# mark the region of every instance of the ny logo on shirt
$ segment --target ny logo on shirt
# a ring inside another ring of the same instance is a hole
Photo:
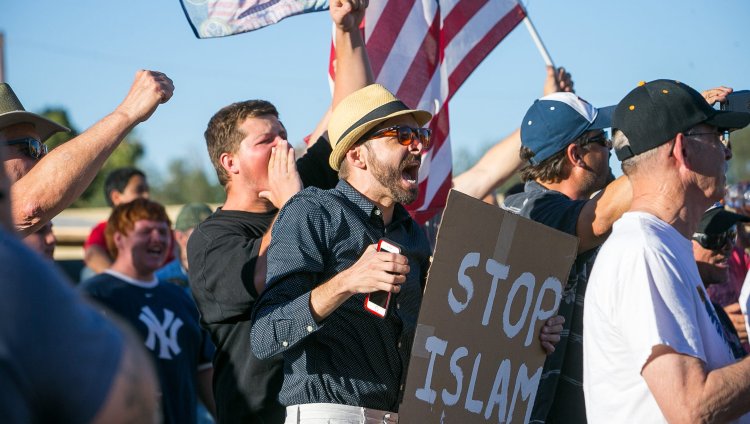
[[[164,359],[172,359],[170,352],[175,355],[179,354],[181,350],[178,343],[178,330],[182,327],[183,322],[180,318],[176,318],[173,312],[168,309],[164,308],[164,321],[160,322],[156,315],[148,306],[144,306],[141,310],[139,318],[149,329],[149,334],[144,344],[151,350],[156,352],[156,339],[158,338],[160,347],[159,352],[159,358]]]

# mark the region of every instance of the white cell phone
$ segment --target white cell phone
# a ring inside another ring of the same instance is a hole
[[[370,312],[382,318],[384,318],[387,312],[389,303],[390,302],[391,292],[381,291],[377,291],[367,294],[365,301],[365,309]],[[401,247],[392,241],[383,238],[379,240],[377,247],[377,251],[385,251],[395,253],[401,253]]]

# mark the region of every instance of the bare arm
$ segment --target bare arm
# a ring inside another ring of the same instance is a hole
[[[578,253],[585,252],[602,244],[609,234],[614,223],[618,219],[629,209],[632,199],[632,189],[628,178],[623,175],[608,185],[595,196],[585,204],[578,217],[576,228],[576,232],[579,239]]]
[[[479,199],[482,199],[489,194],[515,174],[522,164],[519,154],[521,144],[520,129],[516,129],[513,133],[489,149],[473,167],[453,179],[453,188],[463,193]],[[562,91],[573,92],[573,82],[569,73],[562,67],[555,69],[547,66],[547,75],[544,86],[544,95]]]
[[[124,350],[120,364],[103,406],[98,412],[92,422],[104,424],[115,423],[156,423],[160,421],[160,412],[158,404],[158,384],[152,362],[143,348],[143,343],[129,330],[124,330],[125,337]],[[123,324],[118,325],[123,329]]]
[[[642,375],[662,412],[669,422],[726,422],[737,418],[750,411],[750,378],[750,357],[734,364],[708,372],[703,362],[697,358],[677,353],[669,347],[661,345],[655,347],[653,357],[643,368]]]
[[[353,92],[370,84],[374,81],[366,50],[365,44],[360,31],[359,26],[364,16],[369,0],[331,0],[330,5],[330,12],[335,25],[336,55],[336,72],[332,108],[336,107],[340,101]]]
[[[745,317],[741,310],[739,303],[734,303],[726,306],[724,309],[727,314],[732,322],[733,326],[737,332],[740,340],[743,343],[748,343],[748,336],[747,329],[745,323]]]
[[[454,189],[475,198],[482,199],[507,180],[519,169],[522,164],[519,154],[521,144],[520,129],[516,129],[513,133],[489,149],[473,167],[453,179]]]
[[[208,411],[211,413],[212,417],[216,418],[216,407],[212,389],[213,371],[213,367],[209,367],[209,368],[202,370],[197,373],[198,395],[199,398]]]
[[[311,134],[309,142],[307,146],[308,149],[314,145],[319,139],[322,136],[326,133],[328,124],[332,110],[329,106],[324,115],[319,122],[316,127]],[[327,133],[326,138],[327,140]]]
[[[349,268],[312,290],[310,297],[310,307],[312,315],[316,322],[320,322],[332,313],[351,296],[357,293],[368,293],[380,290],[396,293],[400,292],[400,284],[404,283],[409,270],[408,259],[403,255],[387,252],[378,252],[375,245],[370,245],[356,263]]]
[[[84,256],[84,262],[88,268],[90,268],[93,272],[97,274],[101,273],[112,265],[112,261],[107,252],[98,245],[91,245],[85,249]]]
[[[127,96],[115,110],[77,137],[54,149],[37,163],[31,171],[11,186],[13,220],[22,237],[31,234],[77,199],[90,184],[107,159],[122,140],[137,124],[148,119],[158,106],[171,98],[173,91],[172,81],[165,75],[159,72],[142,70],[138,72]]]

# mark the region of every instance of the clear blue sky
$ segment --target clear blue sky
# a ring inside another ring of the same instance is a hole
[[[84,130],[115,107],[126,94],[137,68],[161,70],[172,78],[176,87],[174,97],[136,130],[146,147],[145,168],[163,170],[171,159],[180,158],[210,169],[202,134],[209,117],[222,106],[238,100],[263,97],[278,106],[292,142],[300,146],[302,137],[310,132],[331,100],[326,78],[331,26],[327,12],[302,15],[254,32],[218,39],[196,40],[177,0],[133,0],[118,2],[95,0],[60,1],[56,0],[3,1],[0,26],[6,37],[6,77],[28,110],[38,111],[48,106],[65,106],[78,130]],[[534,0],[527,4],[529,13],[557,65],[565,65],[573,74],[578,94],[596,105],[614,104],[640,80],[676,78],[700,90],[723,84],[738,89],[750,89],[750,4],[747,0],[619,1],[582,1]],[[540,95],[545,67],[523,24],[515,29],[476,70],[450,103],[453,148],[475,150],[510,133],[519,124],[527,107]]]

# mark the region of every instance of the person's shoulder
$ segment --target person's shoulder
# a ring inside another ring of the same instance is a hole
[[[224,210],[220,209],[213,214],[197,226],[191,236],[190,241],[198,237],[207,242],[211,240],[225,236],[242,236],[240,237],[262,235],[267,229],[275,217],[276,211],[272,211],[261,213],[233,210]]]
[[[103,295],[121,287],[125,283],[121,280],[105,272],[103,272],[81,282],[79,286],[80,290],[92,296]]]

